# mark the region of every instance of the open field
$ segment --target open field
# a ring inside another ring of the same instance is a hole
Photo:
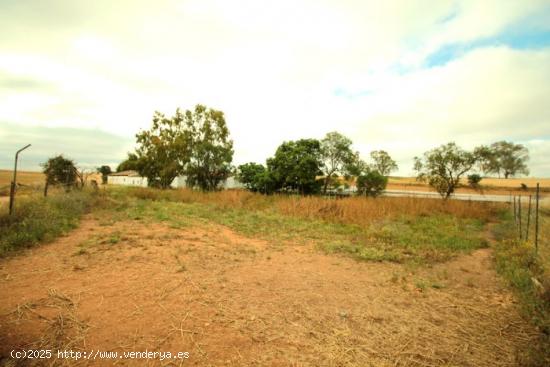
[[[26,185],[43,185],[45,178],[44,174],[42,172],[22,171],[17,171],[17,182]],[[0,187],[9,186],[13,178],[13,170],[8,170],[0,169]]]
[[[25,195],[42,191],[45,183],[45,176],[42,172],[28,171],[17,171],[17,181],[19,185],[18,192]],[[13,170],[0,169],[0,202],[2,201],[2,197],[9,196],[10,185],[13,178]],[[94,173],[89,175],[87,181],[94,180],[101,184],[101,174]]]
[[[497,178],[483,178],[481,182],[481,190],[484,194],[491,195],[520,195],[524,195],[530,191],[532,191],[536,188],[536,184],[540,183],[541,188],[550,188],[550,179],[546,178],[511,178],[507,179]],[[399,190],[436,191],[428,185],[424,183],[416,181],[415,177],[389,177],[387,189],[392,190]],[[474,195],[480,193],[480,191],[468,187],[467,179],[461,179],[461,186],[455,192]],[[528,186],[528,191],[522,190],[521,185],[522,183]]]
[[[119,189],[101,192],[94,210],[85,216],[79,227],[56,240],[0,261],[0,356],[6,358],[12,348],[123,352],[138,351],[189,352],[189,359],[171,361],[123,359],[121,365],[274,366],[523,366],[527,351],[539,338],[538,330],[522,318],[518,302],[493,269],[490,230],[499,210],[498,204],[436,201],[408,198],[327,200],[318,198],[267,197],[238,191],[203,194],[186,190]],[[59,360],[60,365],[113,365],[113,360]],[[63,199],[57,207],[67,206]]]

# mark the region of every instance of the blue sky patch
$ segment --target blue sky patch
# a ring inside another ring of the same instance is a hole
[[[444,65],[451,61],[460,57],[467,52],[477,48],[496,46],[507,46],[514,49],[524,50],[527,49],[537,49],[550,47],[550,30],[540,31],[533,30],[527,31],[510,30],[496,36],[482,39],[469,43],[458,43],[445,45],[427,57],[424,63],[424,67],[434,67]]]

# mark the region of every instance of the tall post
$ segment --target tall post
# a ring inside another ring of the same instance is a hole
[[[522,239],[522,223],[521,206],[521,194],[518,198],[518,216],[519,236],[520,242]]]
[[[539,224],[539,212],[540,186],[538,182],[537,184],[536,190],[535,207],[535,254],[538,255],[538,244]]]
[[[529,195],[528,211],[527,218],[526,231],[525,240],[528,241],[528,237],[530,225],[531,209],[532,195]]]
[[[10,191],[9,213],[9,215],[12,215],[13,211],[15,198],[16,188],[16,177],[17,173],[18,157],[19,153],[31,146],[31,144],[29,144],[24,147],[18,150],[15,155],[14,171],[13,176],[13,180],[11,184]]]
[[[513,209],[514,217],[514,221],[517,225],[517,217],[516,200],[516,196],[514,196],[513,199]]]

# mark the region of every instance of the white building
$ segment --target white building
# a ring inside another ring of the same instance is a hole
[[[148,181],[146,177],[141,177],[137,171],[123,171],[121,172],[113,173],[108,176],[108,184],[119,185],[132,186],[147,187]],[[221,187],[224,189],[229,189],[244,188],[244,185],[237,180],[234,176],[230,176],[226,181],[222,183]],[[187,181],[186,176],[182,175],[175,178],[170,185],[173,188],[182,188],[187,187]]]
[[[148,181],[146,177],[141,177],[137,171],[127,170],[129,171],[124,171],[113,173],[108,176],[107,184],[117,185],[134,186],[147,187]]]

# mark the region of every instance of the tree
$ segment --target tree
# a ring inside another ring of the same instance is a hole
[[[64,185],[67,191],[77,183],[77,170],[74,162],[70,159],[63,157],[63,155],[59,155],[48,159],[48,161],[42,164],[43,172],[46,177],[44,196],[47,196],[49,186],[54,185]]]
[[[102,183],[107,185],[108,175],[112,173],[110,166],[104,165],[103,165],[98,168],[97,167],[97,172],[101,174],[102,176]]]
[[[424,158],[414,157],[415,162],[414,169],[418,172],[417,179],[421,181],[428,182],[445,200],[452,194],[459,183],[460,177],[471,170],[476,161],[475,155],[460,148],[453,142],[452,142],[424,153]]]
[[[262,179],[266,172],[266,169],[263,165],[251,162],[239,166],[237,174],[239,180],[245,187],[251,191],[256,192],[261,190]]]
[[[128,152],[127,155],[127,159],[122,162],[117,166],[116,171],[117,172],[127,171],[129,170],[140,171],[140,168],[141,162],[138,157],[137,154]]]
[[[389,176],[390,173],[398,169],[398,167],[396,163],[390,156],[387,152],[383,150],[373,151],[370,154],[370,155],[374,162],[372,166],[374,170],[379,172],[382,176]]]
[[[352,141],[338,132],[329,132],[321,142],[321,155],[322,165],[321,167],[324,177],[323,193],[326,194],[329,185],[334,175],[339,176],[350,176],[353,169],[353,165],[358,156],[358,153],[354,153],[351,148]]]
[[[499,141],[491,145],[491,149],[494,155],[496,162],[496,167],[500,176],[501,170],[506,180],[509,176],[513,176],[520,174],[529,175],[529,170],[526,163],[529,159],[529,153],[527,148],[520,144],[514,144],[513,142]]]
[[[357,179],[357,186],[358,194],[368,196],[375,197],[381,194],[385,190],[388,181],[388,177],[382,174],[376,170],[371,170],[367,172],[358,176]]]
[[[321,158],[321,145],[319,141],[315,139],[300,139],[302,140],[285,142],[278,147],[274,157],[267,160],[267,166],[272,182],[273,187],[281,190],[292,191],[296,191],[302,194],[311,194],[320,192],[320,182],[315,178],[323,173],[321,170],[322,163]]]
[[[139,146],[136,150],[139,173],[148,178],[148,185],[163,188],[168,188],[174,179],[176,177],[184,172],[185,165],[189,163],[191,150],[190,143],[190,133],[184,123],[184,116],[178,107],[173,117],[167,117],[163,114],[157,111],[154,113],[152,126],[150,130],[141,132],[135,135]]]
[[[479,171],[486,175],[493,173],[499,173],[498,163],[494,151],[489,147],[484,145],[474,148],[474,154],[476,158],[476,164]]]
[[[233,142],[229,137],[229,131],[226,124],[223,112],[218,110],[210,109],[202,105],[196,105],[193,112],[188,110],[185,113],[185,126],[187,133],[184,140],[189,150],[189,160],[186,165],[184,171],[187,176],[187,183],[191,186],[196,186],[205,191],[209,191],[218,189],[220,183],[226,180],[231,172],[231,164],[233,156]]]

